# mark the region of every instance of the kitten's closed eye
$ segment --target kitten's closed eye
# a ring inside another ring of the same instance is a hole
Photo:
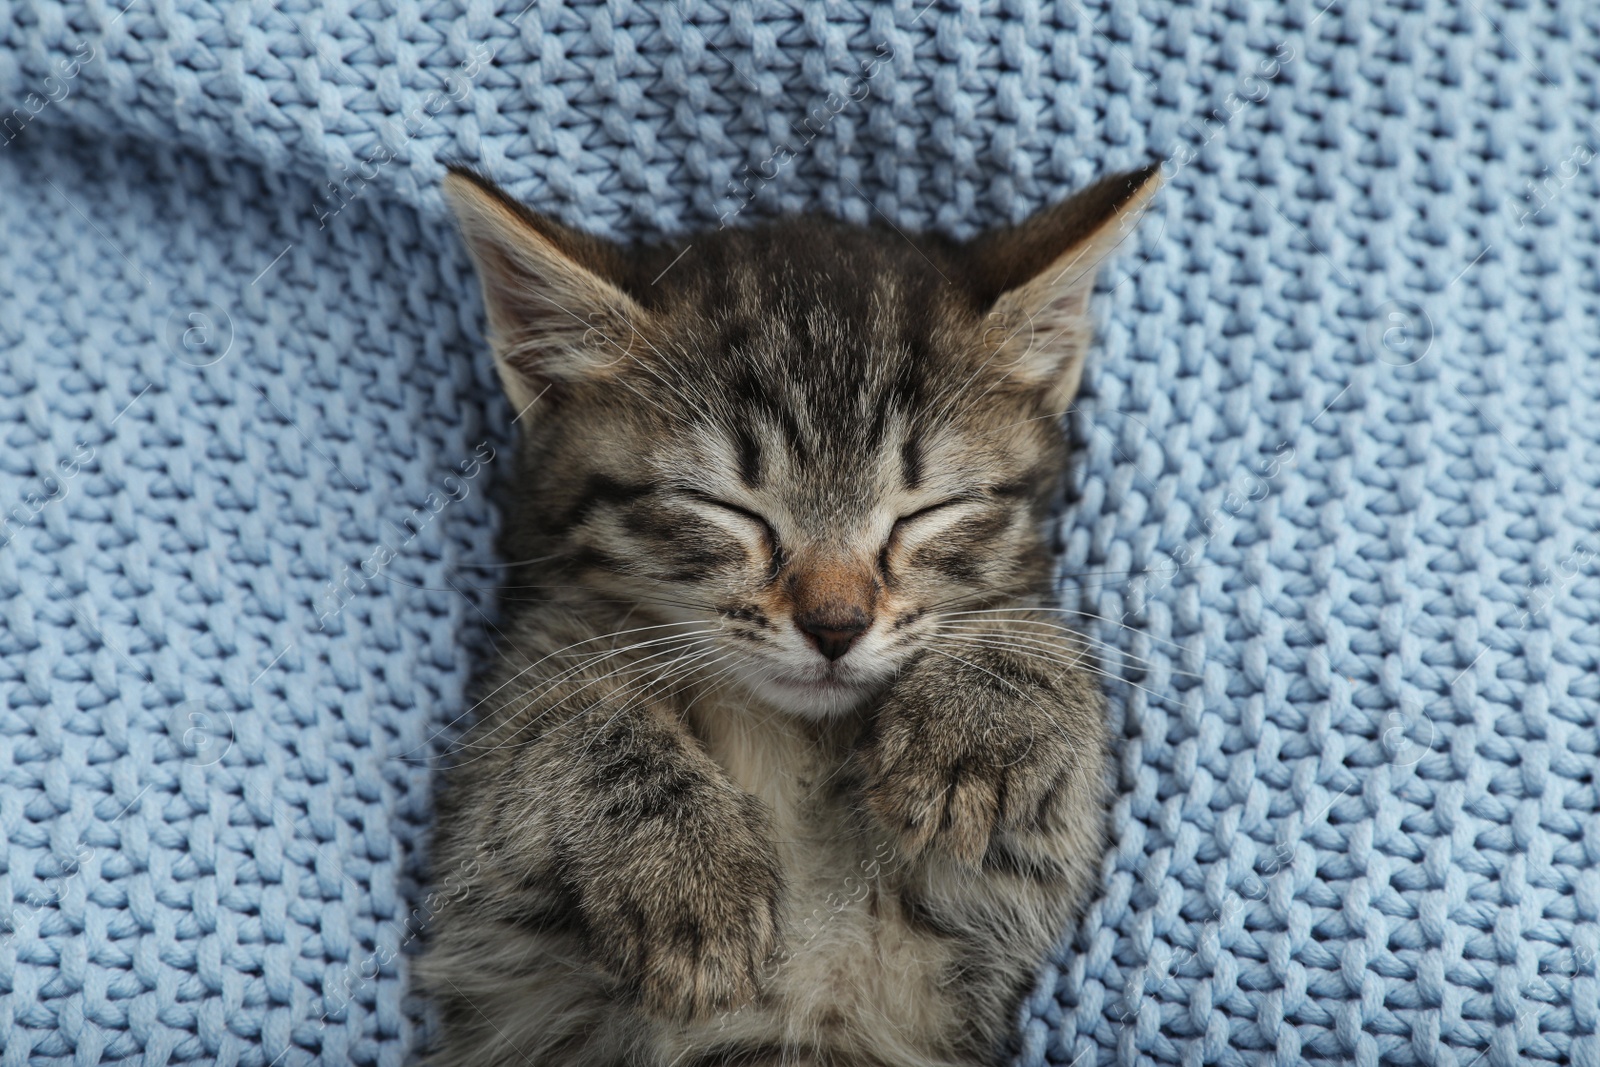
[[[918,527],[930,525],[926,521],[942,514],[946,515],[954,508],[966,502],[968,498],[959,496],[949,498],[902,515],[895,520],[879,551],[878,566],[881,573],[886,577],[890,576],[892,558],[908,538],[922,532]]]
[[[781,568],[783,555],[782,545],[775,527],[766,517],[751,508],[697,491],[688,491],[683,495],[704,507],[716,510],[734,517],[748,527],[756,530],[759,534],[769,562],[771,573],[769,577],[775,577]]]
[[[700,503],[735,515],[753,524],[762,530],[765,536],[775,543],[777,539],[774,527],[767,518],[751,508],[703,493],[691,492],[685,494]]]
[[[901,516],[895,522],[892,533],[897,532],[920,520],[965,502],[970,498],[958,496],[949,498]]]
[[[922,548],[959,538],[963,530],[979,525],[991,525],[984,520],[997,514],[992,502],[971,492],[950,497],[900,516],[894,523],[878,554],[879,570],[889,579],[904,578],[916,567],[915,562]]]

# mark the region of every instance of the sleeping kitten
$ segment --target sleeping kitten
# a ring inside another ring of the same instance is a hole
[[[1092,884],[1102,847],[1105,747],[1101,700],[1081,642],[1046,608],[1052,560],[1041,534],[1067,458],[1060,417],[1075,396],[1090,338],[1087,311],[1096,271],[1157,188],[1155,168],[1107,179],[1026,222],[965,244],[802,217],[627,249],[536,215],[472,172],[455,170],[444,186],[481,277],[496,364],[522,430],[506,547],[520,563],[508,585],[503,648],[445,782],[434,848],[437,874],[467,881],[436,924],[418,976],[441,1009],[442,1029],[429,1063],[466,1067],[927,1067],[997,1063],[1010,1052],[1020,1003]]]

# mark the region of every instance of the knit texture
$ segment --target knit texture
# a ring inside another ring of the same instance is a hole
[[[1600,230],[1595,219],[1600,13],[1586,1],[1141,4],[1128,0],[956,4],[595,2],[0,1],[0,921],[0,1064],[400,1064],[426,1025],[404,977],[429,911],[422,882],[431,769],[494,634],[493,489],[510,423],[478,334],[482,308],[436,190],[445,159],[472,161],[540,208],[614,236],[655,233],[804,209],[963,235],[1021,217],[1103,173],[1166,157],[1168,187],[1101,287],[1101,345],[1071,425],[1083,448],[1059,537],[1066,604],[1100,644],[1116,741],[1117,789],[1100,891],[1020,1017],[1022,1063],[1600,1063],[1600,795],[1600,383]]]

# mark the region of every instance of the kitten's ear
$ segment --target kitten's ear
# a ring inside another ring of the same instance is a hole
[[[646,326],[649,314],[608,278],[621,275],[622,253],[618,246],[528,210],[490,182],[465,169],[453,169],[443,182],[443,193],[453,212],[479,274],[489,323],[489,337],[502,383],[519,416],[550,387],[586,378],[601,378],[620,371],[629,361],[635,347],[643,348],[638,331]]]
[[[1061,203],[1038,212],[1020,224],[983,234],[968,246],[969,263],[980,306],[987,309],[985,340],[990,367],[1004,368],[1010,376],[1029,386],[1046,389],[1055,407],[1064,408],[1076,394],[1092,337],[1087,310],[1101,262],[1131,233],[1160,184],[1158,164],[1140,170],[1105,178]]]

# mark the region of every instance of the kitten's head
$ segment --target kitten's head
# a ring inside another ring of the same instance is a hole
[[[684,642],[661,641],[705,676],[731,676],[771,704],[799,714],[821,715],[858,706],[920,650],[949,615],[1037,591],[1048,582],[1049,559],[1040,530],[1065,462],[1061,417],[1077,390],[1090,337],[1088,303],[1098,265],[1126,234],[1159,183],[1154,168],[1108,179],[1023,223],[962,244],[804,217],[692,236],[656,246],[621,247],[534,214],[468,171],[453,172],[444,186],[480,273],[498,371],[517,416],[523,443],[511,542],[521,554],[548,557],[549,586],[639,607],[633,620],[669,620]]]

